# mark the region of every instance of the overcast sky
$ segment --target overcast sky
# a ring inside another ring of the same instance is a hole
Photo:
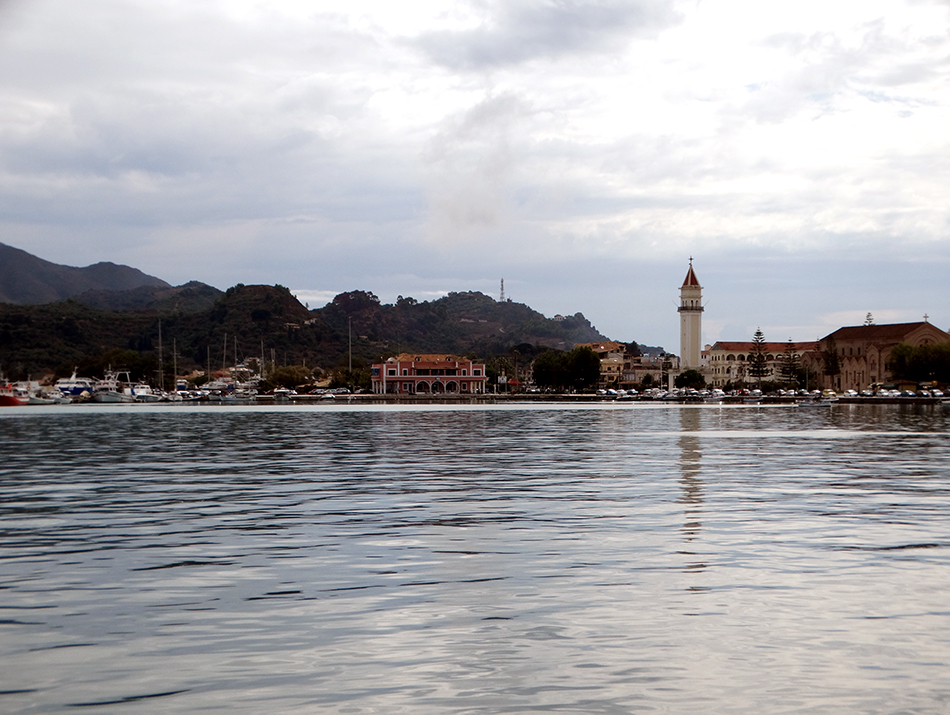
[[[608,337],[679,349],[676,301],[691,255],[705,294],[704,341],[749,339],[759,325],[769,341],[810,340],[873,314],[877,323],[929,320],[950,329],[950,0],[803,0],[782,4],[759,0],[417,1],[0,0],[0,241],[58,263],[81,266],[105,260],[131,265],[175,284],[197,279],[223,289],[240,282],[285,285],[315,308],[343,290],[370,290],[389,303],[399,295],[425,300],[453,291],[478,290],[497,297],[502,277],[507,295],[548,315],[581,311]]]

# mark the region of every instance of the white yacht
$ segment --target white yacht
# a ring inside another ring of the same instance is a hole
[[[88,378],[77,377],[75,369],[70,378],[61,378],[55,383],[54,388],[63,394],[73,397],[82,395],[84,392],[90,395],[94,392],[95,388],[94,381]]]

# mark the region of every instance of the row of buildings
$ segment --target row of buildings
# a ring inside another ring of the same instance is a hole
[[[908,323],[843,327],[816,341],[776,343],[766,342],[756,346],[753,341],[719,341],[711,345],[702,345],[702,289],[693,267],[691,258],[687,274],[680,289],[680,355],[641,356],[632,354],[625,343],[608,341],[587,344],[600,358],[600,387],[628,388],[648,383],[666,386],[682,371],[695,370],[703,375],[708,386],[721,388],[738,383],[755,381],[750,370],[751,356],[758,349],[764,350],[769,379],[781,379],[783,366],[790,357],[819,382],[814,388],[829,388],[837,391],[866,389],[870,384],[890,382],[892,377],[887,368],[891,350],[900,343],[917,346],[950,342],[950,334],[926,321]],[[413,355],[402,354],[372,367],[373,392],[381,394],[480,394],[487,391],[486,365],[452,355],[440,354]],[[837,355],[837,372],[829,374],[825,367],[826,356],[832,351]]]
[[[763,343],[768,373],[775,379],[782,374],[782,366],[787,353],[820,382],[817,387],[841,391],[849,389],[862,390],[872,384],[891,382],[893,378],[887,367],[891,351],[899,344],[907,344],[915,347],[950,342],[950,334],[925,320],[920,322],[876,325],[871,322],[863,325],[842,327],[814,342]],[[750,380],[750,355],[755,351],[754,342],[737,342],[719,341],[700,350],[702,306],[702,288],[696,276],[690,259],[689,270],[680,290],[681,342],[681,368],[699,370],[711,387],[723,387],[727,384]],[[833,352],[837,355],[837,372],[831,374],[825,369],[826,356]]]
[[[766,379],[780,381],[784,373],[783,365],[790,358],[818,382],[810,387],[820,389],[829,388],[840,392],[849,389],[862,390],[872,384],[891,382],[893,378],[887,368],[891,350],[900,343],[916,346],[950,342],[950,334],[924,320],[920,322],[877,325],[871,323],[859,326],[842,327],[818,340],[802,342],[764,342],[758,347],[764,351]],[[701,341],[703,312],[702,289],[690,259],[689,268],[680,289],[680,355],[638,356],[630,354],[625,343],[609,342],[585,344],[598,354],[601,362],[600,386],[626,389],[649,382],[667,387],[676,375],[685,370],[695,370],[703,375],[709,387],[722,388],[739,383],[756,382],[750,371],[752,356],[756,348],[753,341],[722,341],[703,345]],[[826,375],[825,365],[826,355],[833,350],[837,355],[838,372]]]

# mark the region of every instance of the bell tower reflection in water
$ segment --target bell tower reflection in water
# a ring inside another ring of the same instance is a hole
[[[701,468],[701,451],[699,434],[701,409],[684,407],[680,409],[681,434],[677,441],[680,449],[679,462],[681,474],[680,483],[682,493],[677,502],[684,505],[684,523],[682,529],[686,541],[691,541],[697,537],[701,527],[700,517],[703,500],[703,483],[700,476]]]

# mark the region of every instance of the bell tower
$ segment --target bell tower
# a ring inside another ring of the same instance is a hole
[[[681,303],[679,309],[681,327],[680,344],[680,367],[684,370],[688,369],[701,370],[702,314],[704,310],[702,303],[702,288],[695,274],[692,264],[693,260],[691,256],[688,272],[680,290]]]

